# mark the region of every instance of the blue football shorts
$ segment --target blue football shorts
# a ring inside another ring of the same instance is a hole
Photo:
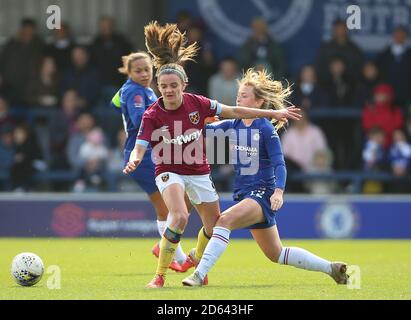
[[[143,160],[137,168],[136,170],[129,174],[138,185],[149,195],[153,193],[158,191],[155,181],[155,165],[151,159],[151,152],[147,152],[144,157]],[[126,165],[129,159],[131,152],[126,151],[124,154],[125,155],[124,160],[124,164]]]
[[[265,222],[252,225],[246,228],[249,229],[264,229],[269,228],[276,224],[275,216],[276,212],[271,209],[271,205],[270,198],[274,192],[274,190],[263,186],[246,189],[244,192],[240,192],[233,196],[235,201],[240,201],[247,198],[252,199],[258,203],[262,209],[263,214],[265,218]]]

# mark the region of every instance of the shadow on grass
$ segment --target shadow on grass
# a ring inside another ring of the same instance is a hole
[[[158,289],[140,288],[139,291],[150,292],[164,292],[171,291],[169,292],[182,291],[200,290],[215,289],[262,289],[273,288],[273,286],[267,285],[236,285],[228,286],[210,285],[199,287],[189,287],[181,285],[182,286],[167,286],[167,283],[166,286],[160,289]]]

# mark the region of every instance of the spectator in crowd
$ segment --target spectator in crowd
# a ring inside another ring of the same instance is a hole
[[[11,92],[11,91],[7,86],[1,73],[1,71],[2,67],[0,65],[0,97],[2,97],[6,99],[8,99]],[[1,57],[1,53],[0,51],[0,55]]]
[[[362,68],[362,72],[360,81],[356,91],[355,106],[362,107],[373,102],[373,90],[378,84],[382,83],[382,79],[380,73],[380,71],[377,66],[373,61],[367,61]]]
[[[50,115],[48,127],[49,127],[49,140],[50,158],[49,167],[53,169],[69,169],[70,167],[67,157],[66,150],[67,144],[70,136],[74,135],[77,131],[77,119],[81,110],[81,107],[79,101],[79,96],[75,90],[69,90],[64,93],[61,105],[61,109]]]
[[[286,64],[283,51],[279,45],[269,34],[267,23],[263,18],[257,17],[251,21],[251,36],[246,41],[240,49],[238,59],[240,67],[245,70],[251,67],[255,67],[258,69],[265,69],[272,73],[276,80],[281,80],[285,76],[286,70]]]
[[[23,124],[19,124],[14,128],[13,135],[14,148],[15,152],[14,157],[14,161],[10,171],[13,188],[14,191],[22,192],[30,190],[33,184],[32,178],[36,171],[44,171],[46,168],[45,164],[42,158],[41,150],[38,144],[36,135],[31,131],[27,125]]]
[[[384,146],[384,132],[378,127],[374,127],[369,130],[362,154],[363,162],[363,166],[366,171],[377,172],[385,171],[386,167],[386,154]],[[385,190],[382,181],[369,180],[365,180],[363,187],[363,192],[366,194],[377,193],[381,193]]]
[[[105,190],[105,184],[104,169],[101,162],[97,159],[94,158],[89,160],[85,163],[84,167],[82,167],[75,182],[73,187],[73,191],[77,193],[88,192],[100,192]]]
[[[27,103],[34,107],[43,107],[47,108],[52,107],[56,107],[58,103],[58,98],[60,91],[60,78],[58,73],[56,64],[53,57],[49,56],[44,56],[41,61],[39,65],[33,72],[29,79],[27,93]]]
[[[0,171],[4,172],[8,172],[12,166],[14,162],[14,147],[13,130],[13,126],[8,124],[0,126]]]
[[[306,114],[302,112],[303,118],[299,121],[294,122],[290,128],[282,135],[283,152],[286,159],[290,159],[300,167],[302,171],[307,172],[309,171],[313,161],[315,153],[319,150],[323,150],[327,149],[327,143],[325,135],[320,128],[310,122]]]
[[[79,156],[80,149],[82,144],[86,141],[87,134],[92,131],[92,129],[96,127],[95,119],[93,115],[89,113],[83,113],[77,118],[76,125],[76,132],[69,136],[67,147],[67,155],[69,163],[72,169],[78,170],[82,167],[83,163]]]
[[[334,169],[348,169],[360,166],[361,160],[361,125],[358,119],[334,117],[332,118],[323,118],[318,120],[317,123],[324,131],[329,140],[330,147],[334,156]],[[329,71],[330,77],[327,84],[322,86],[323,89],[326,93],[326,105],[331,108],[350,108],[354,101],[355,91],[347,71],[346,65],[340,57],[335,57],[330,60]]]
[[[102,131],[100,128],[96,127],[89,132],[86,137],[86,141],[80,146],[79,157],[82,164],[80,168],[79,178],[76,182],[74,188],[75,191],[102,191],[105,183],[104,175],[104,171],[109,154],[109,150],[104,143],[104,136]]]
[[[188,76],[189,84],[187,90],[192,93],[206,95],[207,91],[207,84],[209,79],[216,71],[214,56],[211,45],[204,37],[204,32],[200,24],[193,24],[187,32],[187,45],[190,45],[196,42],[200,47],[196,58],[196,62],[192,61],[187,61],[184,67]]]
[[[330,77],[326,84],[323,87],[328,96],[327,101],[327,106],[332,107],[348,107],[352,105],[354,100],[354,89],[351,81],[348,75],[346,65],[342,59],[338,57],[334,57],[330,62],[329,67],[329,73]]]
[[[127,192],[132,192],[141,191],[138,185],[137,185],[128,177],[122,174],[120,174],[124,168],[124,147],[126,139],[126,134],[123,128],[117,131],[116,139],[116,145],[109,152],[107,163],[107,172],[106,177],[111,179],[111,183],[107,182],[109,184],[114,187],[116,191]]]
[[[4,174],[6,175],[4,180],[0,180],[0,191],[8,191],[12,189],[10,178],[8,174],[9,173],[14,162],[14,154],[13,131],[13,127],[8,124],[0,125],[0,173]]]
[[[114,87],[117,88],[122,85],[123,79],[122,75],[117,71],[119,67],[121,67],[122,56],[129,54],[132,50],[132,47],[128,40],[121,34],[115,31],[115,24],[113,18],[109,16],[101,16],[99,23],[99,33],[94,39],[91,49],[92,49],[92,60],[96,65],[99,71],[102,85],[106,88]]]
[[[368,131],[367,138],[362,154],[364,165],[364,169],[368,171],[383,171],[385,167],[386,159],[384,144],[384,131],[376,125]]]
[[[53,37],[51,42],[46,47],[46,55],[53,57],[57,66],[57,69],[61,72],[65,72],[71,65],[71,53],[72,49],[76,46],[76,44],[72,36],[70,27],[67,23],[63,22],[60,28],[53,31]]]
[[[178,28],[182,33],[187,32],[188,32],[194,23],[192,15],[187,11],[182,10],[184,11],[180,11],[177,15],[176,22]]]
[[[214,99],[224,104],[229,105],[235,105],[236,101],[238,86],[237,80],[240,78],[237,62],[234,58],[229,57],[224,59],[220,62],[219,69],[218,73],[214,74],[209,80],[208,85],[208,95]]]
[[[384,50],[377,58],[377,63],[383,75],[385,81],[391,85],[392,85],[396,94],[395,101],[396,104],[402,107],[411,99],[410,85],[411,83],[411,50],[408,46],[408,29],[404,26],[399,26],[395,28],[392,37],[392,44]]]
[[[110,150],[109,153],[107,165],[107,168],[110,172],[115,173],[121,172],[124,168],[124,157],[123,153],[124,151],[124,147],[127,136],[123,128],[117,131],[117,139],[115,147]]]
[[[8,97],[12,105],[24,105],[25,101],[24,97],[27,90],[28,80],[27,74],[31,72],[35,66],[39,64],[44,48],[43,40],[36,35],[36,24],[34,20],[26,18],[22,20],[20,29],[19,29],[16,37],[9,40],[5,45],[0,55],[0,74],[5,86],[10,90]]]
[[[319,174],[330,174],[333,172],[332,165],[333,157],[331,151],[328,149],[324,149],[320,150],[317,150],[314,154],[311,166],[309,168],[306,173]],[[314,194],[331,194],[336,192],[337,188],[337,183],[330,179],[309,179],[305,184],[305,188],[309,193]]]
[[[384,145],[385,149],[388,149],[392,141],[392,135],[395,130],[402,128],[404,122],[404,118],[400,108],[394,104],[394,91],[391,85],[385,84],[379,84],[374,90],[374,103],[366,106],[363,110],[362,121],[363,130],[367,133],[374,127],[378,127],[384,132]]]
[[[305,110],[317,107],[321,107],[325,105],[325,94],[319,86],[317,81],[317,77],[315,69],[312,65],[307,65],[302,68],[299,74],[295,88],[292,96],[293,104]]]
[[[323,43],[320,47],[315,63],[320,84],[324,87],[332,78],[330,66],[331,62],[337,57],[341,59],[346,69],[346,73],[348,81],[355,86],[360,78],[361,68],[364,61],[364,56],[360,48],[350,39],[345,20],[338,20],[334,22],[333,29],[333,36],[331,40]]]
[[[107,161],[108,156],[109,152],[107,147],[104,141],[104,134],[100,128],[96,127],[91,130],[87,135],[86,140],[80,147],[79,152],[79,157],[81,162],[85,163],[91,159],[96,159],[104,163]]]
[[[386,171],[387,167],[387,158],[386,151],[384,147],[384,133],[378,126],[374,127],[368,132],[366,141],[362,152],[363,168],[367,171],[376,173]],[[382,181],[376,180],[365,180],[363,184],[363,194],[379,194],[384,192],[384,185]]]
[[[393,175],[400,178],[405,177],[410,174],[411,162],[411,145],[407,141],[404,131],[398,129],[393,132],[393,143],[389,151],[389,160],[391,171]],[[401,193],[407,193],[411,190],[409,181],[396,181],[390,185],[390,191]]]
[[[16,121],[12,115],[10,115],[8,102],[4,97],[0,96],[0,128],[2,128],[4,126],[12,127],[14,126]]]
[[[92,108],[96,103],[100,93],[100,79],[97,70],[91,65],[89,53],[85,47],[79,46],[73,48],[71,55],[72,67],[67,70],[64,74],[62,88],[63,92],[69,89],[75,89],[78,93],[81,99],[81,103],[82,107]]]
[[[411,104],[410,102],[406,108],[405,115],[406,116],[405,120],[406,122],[404,128],[405,126],[405,132],[407,139],[407,140],[411,141]]]

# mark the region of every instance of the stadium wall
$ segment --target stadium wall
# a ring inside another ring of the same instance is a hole
[[[158,236],[154,210],[145,196],[132,194],[25,194],[19,195],[3,193],[0,197],[0,237],[154,237]],[[278,225],[282,238],[304,238],[308,239],[329,238],[339,239],[344,238],[366,239],[375,238],[411,238],[411,196],[325,196],[321,197],[307,196],[287,196],[284,206],[277,215]],[[185,237],[196,237],[201,224],[197,214],[193,213],[185,233]],[[220,196],[222,211],[234,204],[227,193]],[[250,238],[249,230],[238,230],[233,233],[232,238]]]

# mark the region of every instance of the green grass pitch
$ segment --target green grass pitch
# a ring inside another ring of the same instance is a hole
[[[10,239],[1,238],[0,243],[0,299],[141,299],[210,300],[217,299],[232,300],[257,299],[411,299],[411,240],[372,240],[368,241],[350,240],[284,240],[283,246],[299,246],[330,260],[341,260],[360,267],[361,289],[349,289],[345,286],[339,286],[327,275],[274,264],[264,257],[254,241],[248,240],[232,240],[227,250],[209,275],[210,282],[209,286],[198,288],[182,288],[181,281],[187,274],[176,273],[170,270],[167,277],[166,288],[153,290],[143,288],[153,277],[157,262],[150,250],[156,239]],[[40,282],[32,287],[22,287],[14,283],[10,274],[11,259],[17,254],[25,251],[34,252],[44,260],[46,272],[51,265],[58,265],[61,271],[61,289],[49,289],[47,285],[52,274],[45,273]],[[195,245],[195,239],[183,239],[182,243],[186,252]]]

